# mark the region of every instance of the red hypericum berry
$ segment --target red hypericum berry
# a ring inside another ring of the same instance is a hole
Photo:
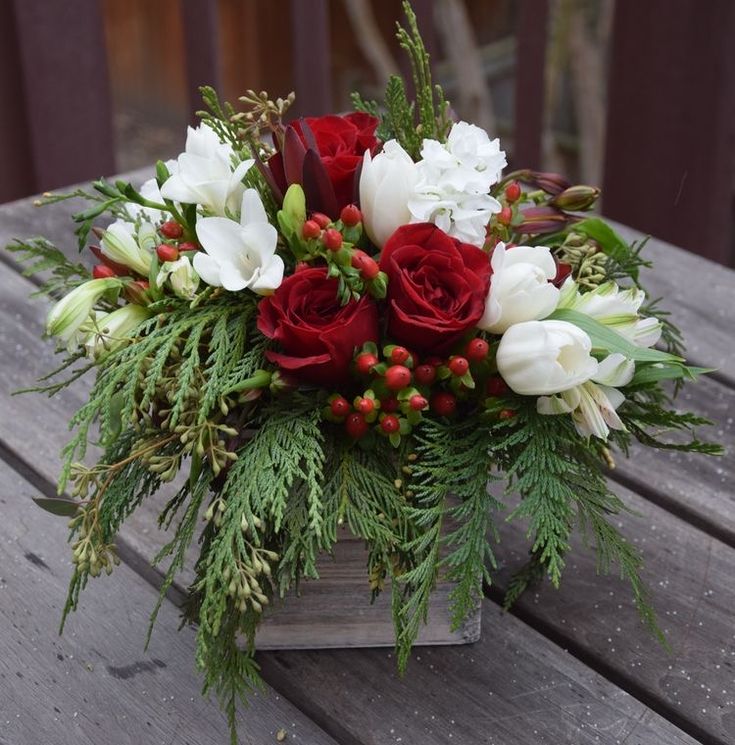
[[[327,249],[334,252],[339,251],[342,246],[343,238],[340,232],[333,228],[325,230],[322,236],[322,241]]]
[[[429,364],[424,364],[417,366],[414,372],[414,376],[417,383],[421,385],[431,385],[436,378],[436,370],[434,366]]]
[[[359,412],[353,412],[348,415],[345,420],[345,428],[349,436],[355,439],[359,439],[367,433],[369,427],[363,414]]]
[[[498,417],[501,419],[510,419],[516,416],[516,411],[511,409],[504,409],[499,412]]]
[[[355,360],[355,364],[357,372],[364,375],[368,375],[371,371],[374,365],[378,364],[379,360],[377,356],[369,352],[365,352],[358,355]]]
[[[512,209],[506,206],[501,209],[497,216],[497,222],[501,224],[506,226],[511,224],[512,218]]]
[[[450,393],[444,392],[438,392],[431,397],[431,407],[439,416],[451,416],[456,410],[456,397]]]
[[[354,203],[346,206],[341,210],[340,217],[343,224],[348,227],[353,227],[359,224],[362,220],[362,215],[358,207]]]
[[[161,234],[170,239],[177,239],[182,237],[183,233],[183,229],[181,225],[175,221],[166,221],[161,225],[160,230]]]
[[[509,388],[503,379],[499,376],[494,376],[487,381],[486,390],[489,396],[501,396],[508,392]]]
[[[345,416],[349,412],[351,408],[349,403],[343,396],[338,396],[331,401],[330,406],[331,411],[334,416],[338,417]]]
[[[178,249],[180,253],[192,251],[199,251],[199,246],[195,243],[189,241],[185,241],[178,244]]]
[[[368,280],[375,279],[380,271],[379,266],[375,260],[364,252],[360,250],[355,250],[352,255],[351,264],[354,268],[358,269],[363,279]]]
[[[319,237],[321,233],[321,227],[316,221],[312,219],[305,222],[302,228],[302,237],[305,239],[313,239]]]
[[[391,363],[395,364],[400,365],[406,362],[410,357],[409,351],[405,348],[400,346],[395,346],[391,351],[390,355],[390,359]]]
[[[358,411],[365,415],[369,414],[373,412],[375,408],[375,403],[373,399],[369,398],[360,398],[357,402],[356,407]]]
[[[521,188],[518,182],[512,182],[505,188],[505,194],[506,198],[509,203],[514,203],[520,198],[521,194]]]
[[[385,375],[385,383],[388,388],[393,391],[397,391],[407,387],[411,381],[411,371],[406,367],[402,365],[393,365],[387,369]]]
[[[316,212],[311,215],[311,220],[317,223],[317,224],[321,229],[325,229],[333,221],[328,216],[322,213]]]
[[[469,362],[465,357],[455,356],[449,361],[448,366],[454,376],[461,377],[467,373],[469,369]]]
[[[409,400],[409,405],[412,410],[416,411],[420,411],[424,409],[429,405],[427,399],[420,395],[417,394],[412,396]]]
[[[94,279],[98,279],[111,278],[117,276],[113,269],[103,264],[95,265],[92,271],[92,275]]]
[[[489,344],[484,340],[480,338],[475,338],[468,343],[465,349],[465,354],[468,359],[475,362],[479,362],[485,359],[489,352]]]
[[[388,434],[392,434],[400,430],[400,422],[397,416],[392,414],[388,414],[382,418],[380,422],[380,426],[383,431]]]
[[[381,400],[381,411],[388,413],[397,411],[399,407],[399,403],[396,397],[392,396]]]
[[[166,244],[161,244],[156,247],[156,252],[160,261],[165,262],[172,262],[177,260],[179,256],[179,250],[174,246]]]

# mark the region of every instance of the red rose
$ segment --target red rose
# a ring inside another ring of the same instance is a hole
[[[326,267],[303,269],[286,278],[274,294],[265,298],[259,303],[258,328],[267,337],[279,343],[284,352],[266,351],[269,360],[300,381],[327,387],[334,387],[349,380],[351,364],[355,349],[368,341],[378,342],[378,310],[375,302],[370,295],[341,306],[337,297],[338,281],[327,277]]]
[[[403,226],[397,229],[386,243],[381,254],[380,267],[388,276],[387,300],[389,304],[388,319],[388,331],[392,339],[420,352],[446,355],[479,320],[483,313],[489,289],[491,268],[487,254],[477,247],[459,242],[432,224],[423,223]]]
[[[292,122],[286,129],[282,150],[271,157],[268,162],[272,176],[282,196],[290,184],[299,183],[304,187],[308,208],[313,211],[321,211],[336,219],[344,206],[357,202],[357,173],[366,150],[373,150],[379,145],[374,133],[380,120],[368,114],[358,112],[342,116],[331,115],[320,117],[310,117]]]

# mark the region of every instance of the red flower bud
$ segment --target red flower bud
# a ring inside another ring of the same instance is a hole
[[[468,343],[465,349],[465,354],[468,359],[475,362],[479,362],[485,359],[489,352],[489,344],[483,339],[479,338],[475,338]]]
[[[404,363],[409,359],[410,355],[407,349],[401,346],[395,346],[391,351],[390,355],[390,359],[391,363],[395,364],[400,365]]]
[[[436,370],[434,366],[430,364],[422,364],[417,367],[414,372],[414,376],[417,383],[421,385],[431,385],[436,378]]]
[[[372,413],[375,408],[375,402],[373,399],[365,397],[366,398],[359,398],[356,402],[355,406],[359,412],[366,415]]]
[[[180,245],[178,247],[180,253],[184,252],[193,251],[199,251],[199,246],[195,243],[189,241],[185,241],[178,244]]]
[[[325,231],[322,236],[322,242],[327,249],[334,252],[339,251],[342,246],[343,238],[340,232],[334,228],[330,228]]]
[[[387,434],[392,434],[400,430],[400,422],[397,416],[393,414],[387,414],[381,419],[380,424],[381,429]]]
[[[322,213],[316,212],[311,215],[311,220],[317,223],[318,226],[322,229],[326,228],[332,223],[331,218]]]
[[[511,223],[513,215],[512,210],[510,207],[507,206],[502,208],[498,214],[496,219],[499,224],[507,226]]]
[[[350,405],[348,401],[342,396],[338,396],[331,401],[330,406],[331,411],[334,416],[338,417],[345,416],[350,410]]]
[[[359,224],[362,220],[362,215],[358,207],[352,203],[344,207],[341,211],[340,218],[344,225],[348,227],[353,227]]]
[[[397,391],[407,387],[411,381],[411,371],[406,367],[402,365],[393,365],[386,370],[385,377],[385,383],[388,388],[393,391]]]
[[[175,221],[171,220],[163,223],[160,228],[160,231],[163,236],[169,239],[177,239],[183,236],[183,229],[181,225]]]
[[[117,276],[113,269],[103,264],[99,264],[94,266],[92,273],[93,278],[96,279],[111,278]]]
[[[501,419],[510,419],[516,416],[516,411],[512,409],[504,409],[499,412],[498,417]]]
[[[550,206],[542,205],[543,206],[530,207],[521,211],[523,222],[518,228],[519,232],[531,234],[548,233],[553,233],[562,230],[566,224],[568,220],[567,216],[563,213],[555,208]]]
[[[379,264],[364,252],[358,249],[353,252],[351,263],[352,266],[360,271],[362,278],[366,280],[371,280],[376,278],[380,271]]]
[[[321,233],[321,228],[318,223],[314,220],[307,220],[304,224],[302,228],[302,237],[305,239],[313,239],[318,237]]]
[[[355,364],[357,372],[363,375],[368,375],[371,371],[374,365],[378,364],[379,360],[376,355],[368,352],[365,352],[358,355],[355,360]]]
[[[509,389],[502,377],[498,376],[494,376],[487,381],[486,390],[489,396],[495,396],[493,397],[501,396],[507,393]]]
[[[427,399],[422,396],[417,394],[412,396],[409,400],[409,405],[412,410],[416,411],[420,411],[428,407],[428,403]]]
[[[469,362],[465,357],[455,356],[449,361],[448,366],[454,376],[461,377],[467,373],[469,369]]]
[[[177,260],[179,256],[179,250],[174,246],[166,244],[161,244],[156,247],[156,252],[160,261],[165,262],[172,262]]]
[[[345,428],[349,436],[355,439],[359,439],[367,433],[369,427],[363,414],[359,412],[353,412],[346,417],[345,422]]]
[[[517,201],[520,197],[522,192],[519,183],[514,181],[507,186],[505,190],[505,194],[506,198],[509,203],[513,203]]]
[[[441,416],[451,416],[456,410],[456,397],[450,393],[444,392],[440,392],[433,395],[431,401],[431,406],[435,413]]]

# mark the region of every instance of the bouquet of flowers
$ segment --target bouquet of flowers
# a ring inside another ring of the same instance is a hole
[[[627,245],[602,219],[581,215],[595,204],[598,189],[570,184],[558,175],[524,170],[502,175],[507,160],[498,140],[470,123],[455,121],[440,89],[432,85],[428,60],[409,6],[408,23],[397,35],[412,61],[416,101],[410,101],[402,78],[392,77],[381,104],[354,96],[354,113],[283,121],[291,101],[249,91],[239,112],[205,88],[201,125],[188,131],[185,152],[140,187],[100,180],[88,191],[46,196],[46,202],[82,195],[91,205],[75,217],[80,249],[91,250],[98,262],[91,273],[40,238],[10,247],[36,261],[30,270],[47,272],[45,290],[59,300],[48,315],[47,332],[60,340],[62,378],[41,388],[51,395],[89,370],[95,374],[88,400],[70,421],[75,434],[65,448],[58,500],[40,500],[45,508],[70,517],[73,573],[64,615],[76,607],[85,584],[116,564],[115,537],[126,518],[163,484],[176,480],[177,489],[159,518],[174,533],[156,559],[169,562],[162,597],[185,562],[187,550],[198,535],[199,553],[184,615],[198,627],[197,663],[234,720],[234,706],[258,680],[253,643],[264,608],[306,578],[317,578],[316,557],[332,550],[343,523],[367,544],[366,601],[390,584],[399,666],[403,670],[438,579],[453,581],[452,614],[456,625],[477,608],[494,566],[494,526],[504,493],[519,496],[508,518],[528,521],[529,561],[509,585],[508,603],[543,575],[558,585],[573,528],[581,527],[598,553],[601,572],[615,562],[629,580],[644,622],[659,634],[639,569],[642,559],[609,519],[625,507],[605,482],[613,447],[625,453],[633,439],[649,446],[716,453],[716,446],[699,441],[691,429],[705,420],[673,409],[668,391],[706,371],[685,365],[678,332],[640,287],[641,245]],[[92,466],[81,462],[92,436],[105,452]],[[663,430],[681,430],[687,438],[661,439]]]

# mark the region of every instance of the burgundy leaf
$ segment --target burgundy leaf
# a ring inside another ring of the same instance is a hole
[[[295,183],[302,184],[303,166],[306,150],[296,130],[292,127],[287,127],[285,133],[284,144],[282,153],[286,182],[290,185]]]
[[[323,212],[335,220],[340,216],[335,191],[330,179],[317,151],[310,148],[306,153],[303,162],[303,186],[309,210]]]

